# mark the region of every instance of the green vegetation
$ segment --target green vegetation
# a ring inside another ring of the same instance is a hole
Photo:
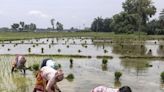
[[[44,48],[41,48],[41,53],[44,53]]]
[[[161,76],[161,79],[163,83],[164,81],[164,72],[162,72],[160,76]]]
[[[28,52],[30,53],[31,52],[31,48],[28,48]]]
[[[61,49],[58,49],[59,54],[61,51]]]
[[[102,70],[105,71],[109,68],[107,66],[108,60],[109,59],[104,58],[102,60]]]
[[[32,67],[32,69],[36,71],[39,70],[39,64],[33,64]]]
[[[18,40],[38,38],[51,38],[58,37],[56,38],[61,37],[91,37],[95,39],[100,39],[98,38],[105,39],[110,39],[120,41],[125,40],[129,41],[130,40],[134,40],[132,41],[139,39],[138,34],[139,33],[131,34],[117,34],[117,35],[113,33],[97,32],[0,32],[0,41],[9,40],[9,41],[12,40]],[[141,34],[140,38],[143,40],[156,39],[164,39],[164,36],[160,35],[151,35]]]
[[[70,62],[71,66],[73,63],[73,59],[71,57]]]
[[[104,53],[107,53],[109,51],[105,50],[104,49]]]
[[[62,29],[63,31],[63,24],[62,24],[59,22],[57,22],[56,25],[57,26],[56,29],[61,31]]]
[[[115,71],[115,80],[119,80],[122,75],[122,73],[117,71],[116,73]]]
[[[78,50],[78,53],[82,52],[80,51],[82,50]]]
[[[164,10],[161,11],[160,15],[158,20],[153,20],[149,22],[149,20],[156,12],[156,8],[153,4],[152,0],[125,0],[125,1],[122,5],[123,11],[118,14],[114,15],[112,18],[108,18],[104,19],[100,17],[94,19],[91,26],[91,30],[95,32],[113,32],[117,34],[123,33],[130,34],[137,32],[139,32],[139,36],[141,31],[149,35],[155,35],[153,34],[162,35],[164,34]]]
[[[28,24],[23,23],[25,22],[21,22],[19,23],[13,23],[13,25],[11,25],[12,30],[15,31],[21,32],[26,31],[32,31],[36,30],[36,25],[34,23]]]
[[[75,77],[74,76],[72,73],[70,74],[68,74],[66,78],[68,81],[73,81]]]
[[[106,65],[108,63],[108,59],[104,58],[103,57],[102,64]]]

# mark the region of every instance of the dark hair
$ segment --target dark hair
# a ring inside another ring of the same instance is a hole
[[[52,60],[48,58],[47,59],[43,59],[43,60],[41,64],[41,68],[45,66],[46,66],[46,64],[48,60]]]
[[[120,88],[119,87],[119,92],[132,92],[131,88],[128,86],[124,86]]]

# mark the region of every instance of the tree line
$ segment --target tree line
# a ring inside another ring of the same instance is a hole
[[[18,23],[14,23],[11,25],[11,29],[14,31],[22,32],[25,31],[35,31],[36,29],[36,24],[32,23],[28,24],[25,24],[25,22],[22,22]]]
[[[35,32],[36,30],[36,29],[40,30],[39,27],[38,29],[35,23],[34,25],[34,23],[26,24],[25,22],[21,21],[18,23],[14,23],[11,25],[11,29],[6,27],[0,28],[0,31],[5,31],[20,32]],[[56,24],[56,28],[55,25],[54,21],[56,21],[54,19],[51,19],[50,22],[52,26],[52,29],[51,27],[46,29],[40,29],[46,31],[61,31],[65,28],[63,28],[63,24],[57,21]]]
[[[126,0],[122,5],[123,11],[118,14],[115,15],[111,18],[106,18],[104,19],[100,17],[95,18],[91,25],[91,30],[95,32],[113,32],[117,34],[122,33],[126,33],[130,34],[136,32],[144,32],[150,35],[156,34],[161,35],[159,34],[164,34],[164,10],[162,10],[160,14],[159,19],[155,19],[150,21],[150,19],[156,12],[156,8],[153,4],[151,0]]]

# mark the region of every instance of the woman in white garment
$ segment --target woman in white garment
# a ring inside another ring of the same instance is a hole
[[[132,92],[131,88],[128,86],[124,86],[118,89],[109,88],[104,86],[99,86],[91,90],[91,92]]]
[[[60,69],[54,69],[54,64],[55,64],[53,60],[47,60],[45,66],[41,66],[41,68],[36,77],[36,82],[35,87],[33,91],[34,92],[57,92],[54,90],[58,90],[58,92],[60,92],[62,91],[58,88],[57,83],[58,82],[62,81],[64,79],[64,75],[62,70]]]

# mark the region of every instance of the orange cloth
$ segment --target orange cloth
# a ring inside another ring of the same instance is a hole
[[[43,92],[44,92],[44,81],[41,73],[43,72],[39,71],[36,76],[36,80],[35,89],[39,90]]]

